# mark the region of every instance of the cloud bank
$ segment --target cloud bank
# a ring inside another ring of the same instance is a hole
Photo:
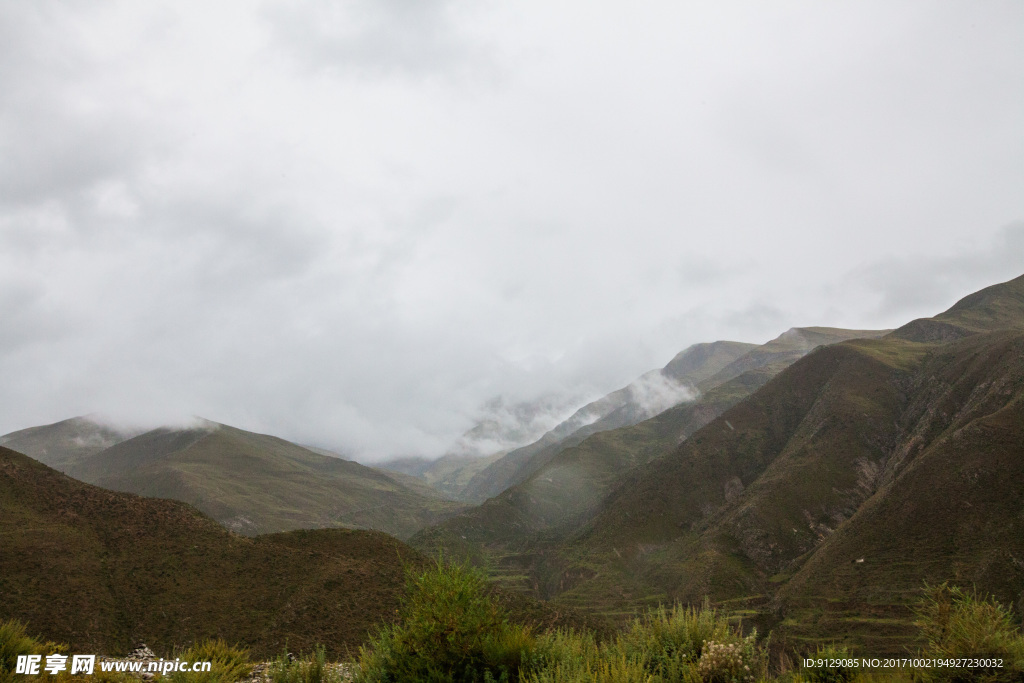
[[[443,452],[501,396],[508,406],[550,395],[581,402],[621,386],[695,342],[727,338],[761,343],[794,325],[887,327],[937,312],[974,289],[1024,273],[1024,128],[1024,8],[1018,3],[653,4],[627,8],[568,2],[516,4],[442,2],[82,4],[23,0],[0,9],[0,433],[89,412],[135,422],[181,420],[193,415],[344,451],[365,459]]]

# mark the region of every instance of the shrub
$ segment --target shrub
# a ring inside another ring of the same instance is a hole
[[[4,683],[15,680],[14,672],[18,655],[47,655],[62,649],[59,645],[32,637],[27,634],[25,625],[13,619],[0,623],[0,682]]]
[[[176,656],[185,661],[210,661],[212,664],[210,672],[174,672],[165,677],[174,683],[231,683],[251,675],[252,667],[249,662],[248,651],[242,648],[230,646],[222,639],[208,639],[181,652]]]
[[[713,641],[708,641],[704,646],[697,668],[698,672],[706,683],[725,683],[752,682],[756,679],[757,662],[752,658],[754,636],[739,642],[725,643]]]
[[[1015,625],[1010,610],[993,600],[944,583],[937,586],[925,586],[925,593],[916,611],[918,625],[926,642],[924,656],[943,658],[972,657],[987,657],[1003,659],[1003,669],[967,670],[924,670],[926,680],[953,680],[1018,681],[1024,678],[1024,636]]]
[[[419,575],[407,570],[407,594],[396,623],[382,627],[360,651],[360,660],[355,680],[399,683],[407,681],[440,682],[512,681],[516,679],[524,659],[528,659],[536,641],[528,628],[509,622],[507,615],[486,592],[486,581],[482,573],[464,565],[439,563]]]
[[[700,660],[705,642],[737,642],[742,640],[742,635],[720,614],[705,601],[702,608],[675,605],[670,611],[660,607],[635,620],[620,638],[620,645],[627,655],[633,658],[642,658],[649,671],[671,680],[677,679],[683,671]]]

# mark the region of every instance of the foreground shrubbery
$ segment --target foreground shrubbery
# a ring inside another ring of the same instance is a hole
[[[418,575],[410,573],[407,582],[407,596],[397,622],[382,628],[367,646],[361,649],[357,680],[369,683],[400,681],[440,682],[517,681],[522,663],[529,659],[538,645],[529,628],[510,622],[507,615],[486,592],[486,580],[482,574],[460,565],[438,563],[433,569]]]
[[[636,620],[616,637],[600,641],[591,633],[566,630],[541,633],[513,624],[486,592],[483,574],[463,566],[439,565],[410,579],[410,591],[397,623],[382,628],[362,650],[355,680],[367,683],[523,681],[527,683],[650,682],[732,683],[762,681],[841,683],[852,681],[1024,681],[1024,637],[1014,623],[1010,611],[992,600],[986,600],[947,585],[927,588],[917,613],[926,647],[918,654],[924,658],[954,658],[983,655],[1003,659],[1002,670],[933,669],[868,672],[852,667],[768,672],[766,642],[759,642],[756,631],[747,635],[706,603],[702,608],[659,608]],[[850,660],[852,653],[841,647],[829,645],[812,654],[815,659]]]
[[[361,651],[356,680],[366,683],[400,683],[418,681],[465,683],[500,681],[527,681],[534,683],[589,681],[753,681],[764,674],[764,650],[756,644],[756,634],[746,637],[714,610],[685,608],[659,609],[634,622],[619,637],[599,643],[593,634],[564,630],[534,635],[528,627],[513,624],[485,590],[486,581],[482,574],[465,566],[439,564],[429,571],[410,578],[408,598],[397,622],[381,629]]]
[[[198,673],[174,672],[163,678],[173,683],[231,683],[247,676],[252,672],[252,666],[249,662],[249,654],[247,650],[229,645],[222,639],[215,639],[201,642],[177,654],[176,657],[189,662],[211,661],[211,671]]]
[[[25,625],[13,620],[0,622],[0,683],[10,683],[27,680],[26,676],[15,673],[18,655],[48,655],[56,653],[65,653],[68,648],[64,645],[29,636]],[[137,683],[137,679],[133,679],[123,674],[98,672],[88,677],[70,676],[66,671],[55,676],[46,677],[61,683],[68,681],[82,681],[87,680],[93,683]]]
[[[926,586],[925,594],[918,607],[916,624],[920,628],[926,644],[924,653],[925,657],[950,658],[981,656],[1003,660],[1004,668],[974,672],[969,680],[988,681],[1024,681],[1024,635],[1015,625],[1011,611],[993,600],[980,598],[974,593],[944,583],[937,586]],[[925,671],[921,679],[938,681],[959,680],[952,671]]]
[[[978,671],[930,669],[870,673],[852,667],[768,672],[765,642],[758,641],[756,632],[746,636],[712,607],[657,609],[636,620],[615,637],[599,640],[593,633],[567,630],[536,633],[526,626],[514,623],[487,590],[484,575],[467,567],[440,563],[425,572],[408,575],[408,595],[395,623],[381,627],[362,649],[353,675],[359,683],[451,682],[594,683],[642,682],[729,683],[761,681],[834,683],[888,681],[1024,681],[1024,638],[1009,610],[993,601],[945,584],[927,588],[916,614],[924,645],[919,655],[925,658],[995,657],[1003,660],[1004,668]],[[214,662],[213,671],[205,674],[173,674],[165,679],[179,683],[228,683],[247,677],[252,669],[246,652],[219,641],[207,641],[177,654],[182,660]],[[332,683],[342,681],[340,666],[328,663],[322,646],[297,659],[284,655],[270,664],[265,673],[272,683]],[[0,624],[0,683],[26,679],[13,673],[18,654],[51,654],[63,647],[28,636],[24,625],[10,621]],[[56,681],[138,681],[123,674],[99,674],[89,677],[54,676]],[[846,661],[852,655],[842,647],[828,646],[809,655],[817,659]]]

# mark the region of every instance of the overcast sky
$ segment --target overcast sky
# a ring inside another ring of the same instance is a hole
[[[1018,2],[441,2],[428,0],[323,2],[60,2],[7,0],[0,13],[0,433],[94,411],[125,420],[159,422],[194,415],[375,458],[444,451],[493,398],[590,397],[615,389],[694,342],[722,339],[763,342],[796,325],[887,328],[942,310],[972,290],[1024,273],[1024,3]]]

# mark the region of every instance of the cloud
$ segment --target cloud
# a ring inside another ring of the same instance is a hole
[[[672,378],[665,375],[660,371],[650,371],[628,385],[630,401],[638,406],[643,414],[649,416],[654,416],[680,403],[695,400],[699,393],[691,386],[678,382]]]
[[[376,76],[419,78],[436,75],[455,77],[497,71],[493,51],[486,43],[467,34],[459,24],[472,9],[467,3],[448,0],[359,0],[342,4],[306,2],[270,6],[266,12],[266,20],[277,45],[308,68],[372,78]]]
[[[803,6],[655,4],[641,8],[567,2],[511,5],[446,2],[73,4],[41,1],[0,6],[0,428],[3,432],[91,412],[134,422],[184,420],[194,415],[341,450],[365,459],[444,452],[480,419],[525,432],[577,404],[619,388],[693,343],[724,338],[763,342],[796,325],[888,327],[941,310],[964,293],[1021,272],[1019,227],[996,229],[1022,219],[1024,106],[1015,95],[1024,66],[1018,37],[1024,13],[1017,5],[900,6],[866,3]],[[526,420],[512,407],[539,403],[547,408]]]
[[[844,284],[854,288],[876,301],[878,315],[890,319],[906,319],[928,309],[938,314],[966,294],[990,285],[1009,280],[1024,274],[1024,222],[1015,222],[1002,227],[988,243],[966,244],[954,252],[928,258],[898,257],[871,264],[854,270],[846,278]]]

